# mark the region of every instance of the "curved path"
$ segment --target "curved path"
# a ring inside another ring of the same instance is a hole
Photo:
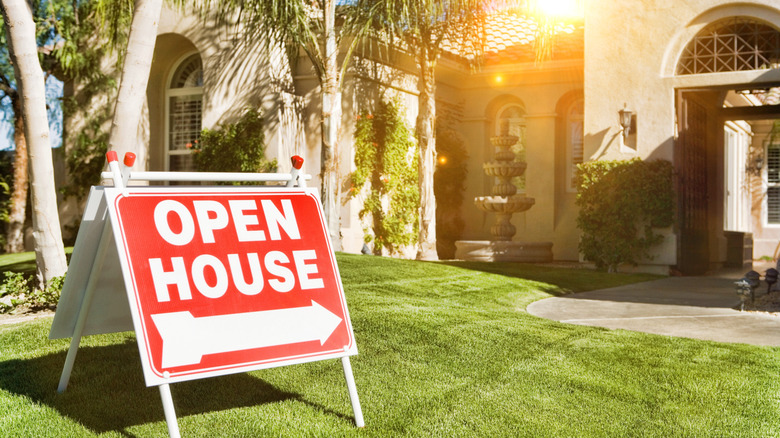
[[[530,304],[526,309],[532,315],[567,323],[644,332],[665,335],[715,341],[770,346],[780,346],[780,316],[757,312],[742,312],[738,310],[740,302],[734,284],[735,278],[716,277],[670,277],[654,281],[545,299]]]

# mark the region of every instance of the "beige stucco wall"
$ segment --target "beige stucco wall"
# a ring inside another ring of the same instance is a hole
[[[586,10],[585,55],[585,159],[628,159],[636,156],[645,159],[659,158],[669,160],[674,159],[675,121],[675,90],[680,89],[775,81],[780,80],[780,71],[773,70],[681,76],[675,76],[677,61],[686,44],[707,24],[731,16],[746,16],[769,22],[780,29],[780,0],[738,2],[702,0],[621,1],[591,0]],[[637,114],[637,134],[631,147],[621,147],[617,113],[625,105]],[[670,229],[663,245],[658,248],[656,257],[650,264],[676,264],[677,245],[676,237]],[[715,263],[725,257],[725,239],[718,237],[717,221],[722,221],[722,209],[709,212],[716,225],[712,225],[711,254]],[[713,195],[722,197],[722,189],[715,189]],[[711,176],[722,179],[722,171]]]
[[[678,77],[673,73],[680,53],[691,38],[707,24],[728,16],[751,16],[780,27],[780,0],[750,2],[657,0],[653,2],[590,0],[586,8],[585,61],[550,62],[540,65],[514,65],[487,67],[475,73],[444,58],[439,64],[437,98],[441,104],[462,108],[460,130],[467,143],[469,159],[463,215],[466,222],[463,239],[489,239],[489,228],[495,218],[476,209],[472,199],[489,194],[493,181],[483,173],[482,164],[493,159],[489,139],[494,133],[496,112],[503,102],[516,101],[523,106],[527,123],[527,195],[536,199],[536,205],[525,213],[516,214],[513,221],[518,230],[515,240],[552,241],[555,260],[578,260],[575,194],[565,189],[565,153],[561,138],[561,103],[580,93],[585,97],[584,139],[585,159],[673,159],[675,135],[675,91],[679,89],[780,81],[780,71],[726,73]],[[204,60],[204,127],[211,128],[236,116],[247,105],[260,106],[268,117],[267,136],[269,157],[279,157],[284,170],[291,152],[304,155],[306,171],[315,175],[311,185],[318,186],[320,133],[318,81],[305,61],[292,76],[285,68],[283,56],[265,54],[260,44],[243,45],[191,18],[166,9],[161,18],[157,46],[148,93],[150,149],[149,168],[162,169],[164,106],[164,87],[177,61],[197,50]],[[353,169],[352,138],[355,114],[384,88],[402,97],[412,127],[416,116],[416,88],[415,67],[407,60],[399,59],[397,75],[368,79],[363,71],[354,68],[347,79],[342,106],[344,119],[339,150],[339,169],[343,183]],[[289,144],[278,133],[278,103],[282,92],[291,91],[290,77],[305,106],[300,144]],[[345,251],[358,252],[363,245],[363,225],[357,216],[360,206],[358,200],[343,202],[341,232]],[[670,228],[654,259],[646,267],[660,272],[677,261],[677,235]],[[617,113],[624,105],[637,114],[637,133],[622,145]],[[715,260],[725,255],[725,240],[716,237],[711,248]],[[723,211],[714,206],[710,214],[722,217]]]
[[[193,16],[165,7],[162,11],[147,93],[149,116],[148,120],[150,136],[148,168],[161,171],[164,167],[165,135],[165,92],[174,70],[184,58],[198,52],[203,62],[203,101],[202,128],[212,129],[223,123],[233,122],[247,107],[259,108],[264,116],[266,127],[267,157],[279,159],[280,170],[289,171],[289,156],[298,150],[289,150],[291,145],[283,143],[278,131],[281,93],[292,88],[292,79],[285,59],[280,50],[268,52],[264,45],[254,40],[248,41],[199,20]]]
[[[577,260],[576,211],[573,207],[574,195],[563,187],[564,161],[556,128],[559,116],[557,107],[567,93],[582,92],[582,61],[489,68],[473,73],[463,66],[444,59],[439,65],[437,99],[441,105],[462,108],[460,132],[466,139],[469,156],[468,177],[462,215],[466,222],[463,239],[490,239],[489,228],[496,218],[476,210],[473,201],[474,197],[488,195],[494,182],[482,172],[482,163],[492,160],[493,149],[488,139],[495,134],[494,119],[502,101],[519,101],[526,110],[527,128],[527,195],[536,199],[536,205],[528,212],[516,215],[513,222],[518,229],[516,240],[552,241],[556,260]],[[247,105],[260,105],[266,114],[274,115],[274,104],[279,98],[279,79],[285,77],[285,71],[273,71],[271,66],[285,63],[279,58],[271,60],[257,47],[236,46],[219,32],[206,27],[192,17],[184,17],[166,9],[160,22],[159,35],[148,89],[150,146],[149,168],[162,170],[164,154],[164,94],[172,71],[183,57],[198,51],[204,62],[204,94],[203,127],[210,128],[229,120]],[[405,114],[410,127],[414,127],[417,111],[416,66],[408,59],[400,57],[394,60],[394,70],[380,64],[362,64],[354,67],[346,79],[342,103],[343,119],[338,156],[342,188],[346,191],[349,174],[354,170],[352,137],[355,115],[381,96],[398,96],[406,109]],[[302,145],[295,145],[293,152],[302,154],[306,160],[305,170],[314,175],[313,186],[319,186],[318,174],[320,167],[319,85],[307,60],[302,57],[293,76],[295,92],[304,99]],[[342,249],[348,252],[358,252],[362,249],[365,225],[358,216],[361,207],[359,198],[342,201],[341,222]],[[272,117],[267,127],[268,155],[286,160],[290,147],[284,146]],[[499,73],[505,81],[502,86],[496,86],[494,80]],[[414,247],[402,252],[407,257],[414,257]]]
[[[578,235],[575,222],[576,212],[574,205],[575,193],[567,191],[564,185],[566,171],[562,132],[557,127],[560,118],[565,117],[560,111],[559,104],[565,97],[582,91],[582,61],[567,61],[563,62],[547,62],[540,65],[528,64],[486,68],[474,74],[450,80],[459,87],[459,91],[453,91],[463,106],[462,133],[466,140],[469,157],[465,197],[462,213],[466,223],[462,240],[491,240],[490,227],[495,223],[495,216],[478,210],[474,203],[474,197],[489,196],[494,183],[493,178],[485,175],[482,164],[493,160],[494,149],[489,138],[496,135],[496,118],[500,109],[510,103],[518,104],[525,110],[526,130],[526,196],[536,199],[534,206],[527,211],[513,215],[512,222],[517,229],[515,241],[552,242],[554,260],[578,260]]]

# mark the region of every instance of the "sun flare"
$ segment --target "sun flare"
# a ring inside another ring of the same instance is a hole
[[[544,15],[557,18],[566,18],[581,17],[583,13],[580,0],[537,0],[537,7],[539,12]]]

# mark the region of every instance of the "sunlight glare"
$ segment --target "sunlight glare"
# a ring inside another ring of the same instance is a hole
[[[537,6],[540,13],[551,17],[562,18],[566,18],[581,17],[583,14],[578,0],[536,0]]]

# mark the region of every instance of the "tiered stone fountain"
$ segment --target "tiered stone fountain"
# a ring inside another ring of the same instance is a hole
[[[508,135],[508,123],[502,123],[500,134],[489,139],[495,148],[494,161],[483,164],[484,173],[499,179],[492,189],[492,196],[477,197],[474,202],[480,210],[496,214],[496,222],[490,229],[493,240],[487,241],[457,241],[455,258],[463,260],[489,261],[540,262],[548,262],[552,260],[552,242],[523,242],[511,240],[516,233],[516,228],[511,222],[512,215],[529,209],[535,204],[535,199],[527,197],[523,194],[517,194],[517,188],[512,182],[512,178],[523,175],[528,165],[524,162],[515,161],[515,154],[510,149],[518,140],[518,136]]]

